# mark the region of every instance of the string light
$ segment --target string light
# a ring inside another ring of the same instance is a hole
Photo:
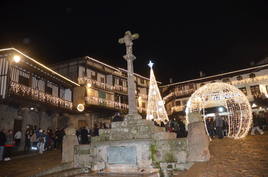
[[[54,105],[57,106],[69,109],[72,109],[73,107],[73,106],[72,102],[47,94],[43,92],[26,86],[13,82],[11,82],[10,89],[11,92],[17,95],[22,96],[29,96],[33,98],[31,99],[37,100],[43,102],[49,103]]]
[[[227,108],[227,116],[226,120],[228,124],[228,136],[237,139],[242,138],[246,136],[250,128],[252,121],[252,112],[250,104],[246,96],[236,87],[229,84],[223,83],[211,83],[205,85],[201,87],[195,92],[191,96],[187,103],[186,112],[186,120],[188,125],[189,119],[188,115],[192,112],[201,112],[205,121],[206,116],[204,110],[207,108],[220,106],[224,112],[223,107]]]
[[[5,49],[0,49],[0,52],[3,51],[13,50],[17,52],[28,59],[40,66],[44,68],[54,74],[60,77],[65,80],[67,80],[67,81],[72,83],[73,84],[77,86],[81,86],[75,82],[73,82],[73,81],[69,79],[54,71],[48,67],[39,62],[23,53],[20,51],[14,48],[7,48]]]

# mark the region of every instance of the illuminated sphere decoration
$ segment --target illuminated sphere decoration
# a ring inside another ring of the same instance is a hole
[[[77,105],[77,109],[79,112],[83,112],[85,108],[83,104],[79,104]]]
[[[187,103],[186,112],[186,123],[188,124],[189,120],[188,113],[195,112],[199,112],[202,116],[205,122],[207,117],[211,117],[211,114],[209,115],[205,112],[209,108],[218,108],[217,111],[219,115],[223,116],[224,120],[228,123],[227,136],[233,138],[238,139],[242,138],[246,136],[251,126],[252,120],[252,111],[251,106],[247,98],[244,93],[234,86],[224,83],[210,83],[201,87],[193,93]],[[214,116],[215,116],[215,114],[212,114]]]

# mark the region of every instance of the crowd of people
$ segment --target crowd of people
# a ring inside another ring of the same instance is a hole
[[[219,113],[215,113],[215,117],[207,117],[206,120],[206,125],[207,131],[209,135],[211,138],[218,137],[220,139],[224,138],[223,137],[228,135],[228,124],[227,117],[225,116],[220,116]]]
[[[167,121],[166,119],[164,123],[163,120],[159,125],[153,118],[152,120],[156,126],[165,127],[165,130],[168,132],[172,132],[176,133],[178,139],[179,138],[186,137],[187,135],[187,133],[184,122],[181,119],[177,118],[179,119],[173,118],[171,118]]]
[[[62,128],[61,130],[57,129],[54,133],[51,128],[50,130],[49,127],[47,130],[37,129],[35,125],[32,129],[28,124],[26,128],[24,135],[25,135],[25,140],[24,151],[27,153],[31,151],[36,151],[40,153],[41,154],[45,151],[51,150],[54,149],[61,149],[62,145],[62,142],[64,134],[64,130]],[[21,143],[22,138],[22,132],[19,130],[14,134],[12,130],[4,131],[6,130],[1,130],[0,133],[0,161],[5,160],[3,161],[7,161],[11,160],[11,156],[13,152],[18,151]]]

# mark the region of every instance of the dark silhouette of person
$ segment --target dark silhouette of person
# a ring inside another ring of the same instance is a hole
[[[81,144],[89,144],[88,135],[89,134],[88,130],[84,127],[83,126],[80,132],[81,138]]]
[[[114,122],[123,121],[123,117],[121,116],[119,112],[117,113],[116,114],[113,119],[112,121]]]
[[[216,129],[216,133],[218,137],[218,138],[222,139],[223,137],[223,132],[224,120],[222,118],[219,114],[220,113],[216,113],[215,116],[215,121]]]

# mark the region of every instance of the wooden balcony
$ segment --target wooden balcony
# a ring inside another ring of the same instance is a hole
[[[11,81],[10,86],[10,93],[19,96],[26,97],[29,99],[44,103],[45,103],[58,107],[72,110],[73,106],[73,103],[69,101],[47,94],[45,92],[28,87]]]
[[[86,104],[91,105],[101,106],[114,109],[118,110],[127,111],[128,109],[128,105],[123,103],[116,102],[114,101],[101,98],[97,97],[94,97],[90,96],[92,97],[87,97],[85,98]],[[146,109],[141,107],[137,107],[138,111],[141,113],[146,113]]]
[[[105,90],[109,91],[116,92],[116,91],[121,92],[126,94],[128,90],[127,91],[127,87],[124,87],[119,85],[115,85],[115,86],[100,82],[87,77],[81,77],[79,78],[78,79],[78,83],[83,85],[90,84],[91,84],[91,87],[99,88]]]
[[[93,96],[89,97],[86,97],[85,100],[87,104],[91,105],[95,105],[102,106],[115,109],[122,110],[126,110],[128,109],[128,105],[126,104],[121,103],[110,100],[105,99],[97,97],[92,97]]]

